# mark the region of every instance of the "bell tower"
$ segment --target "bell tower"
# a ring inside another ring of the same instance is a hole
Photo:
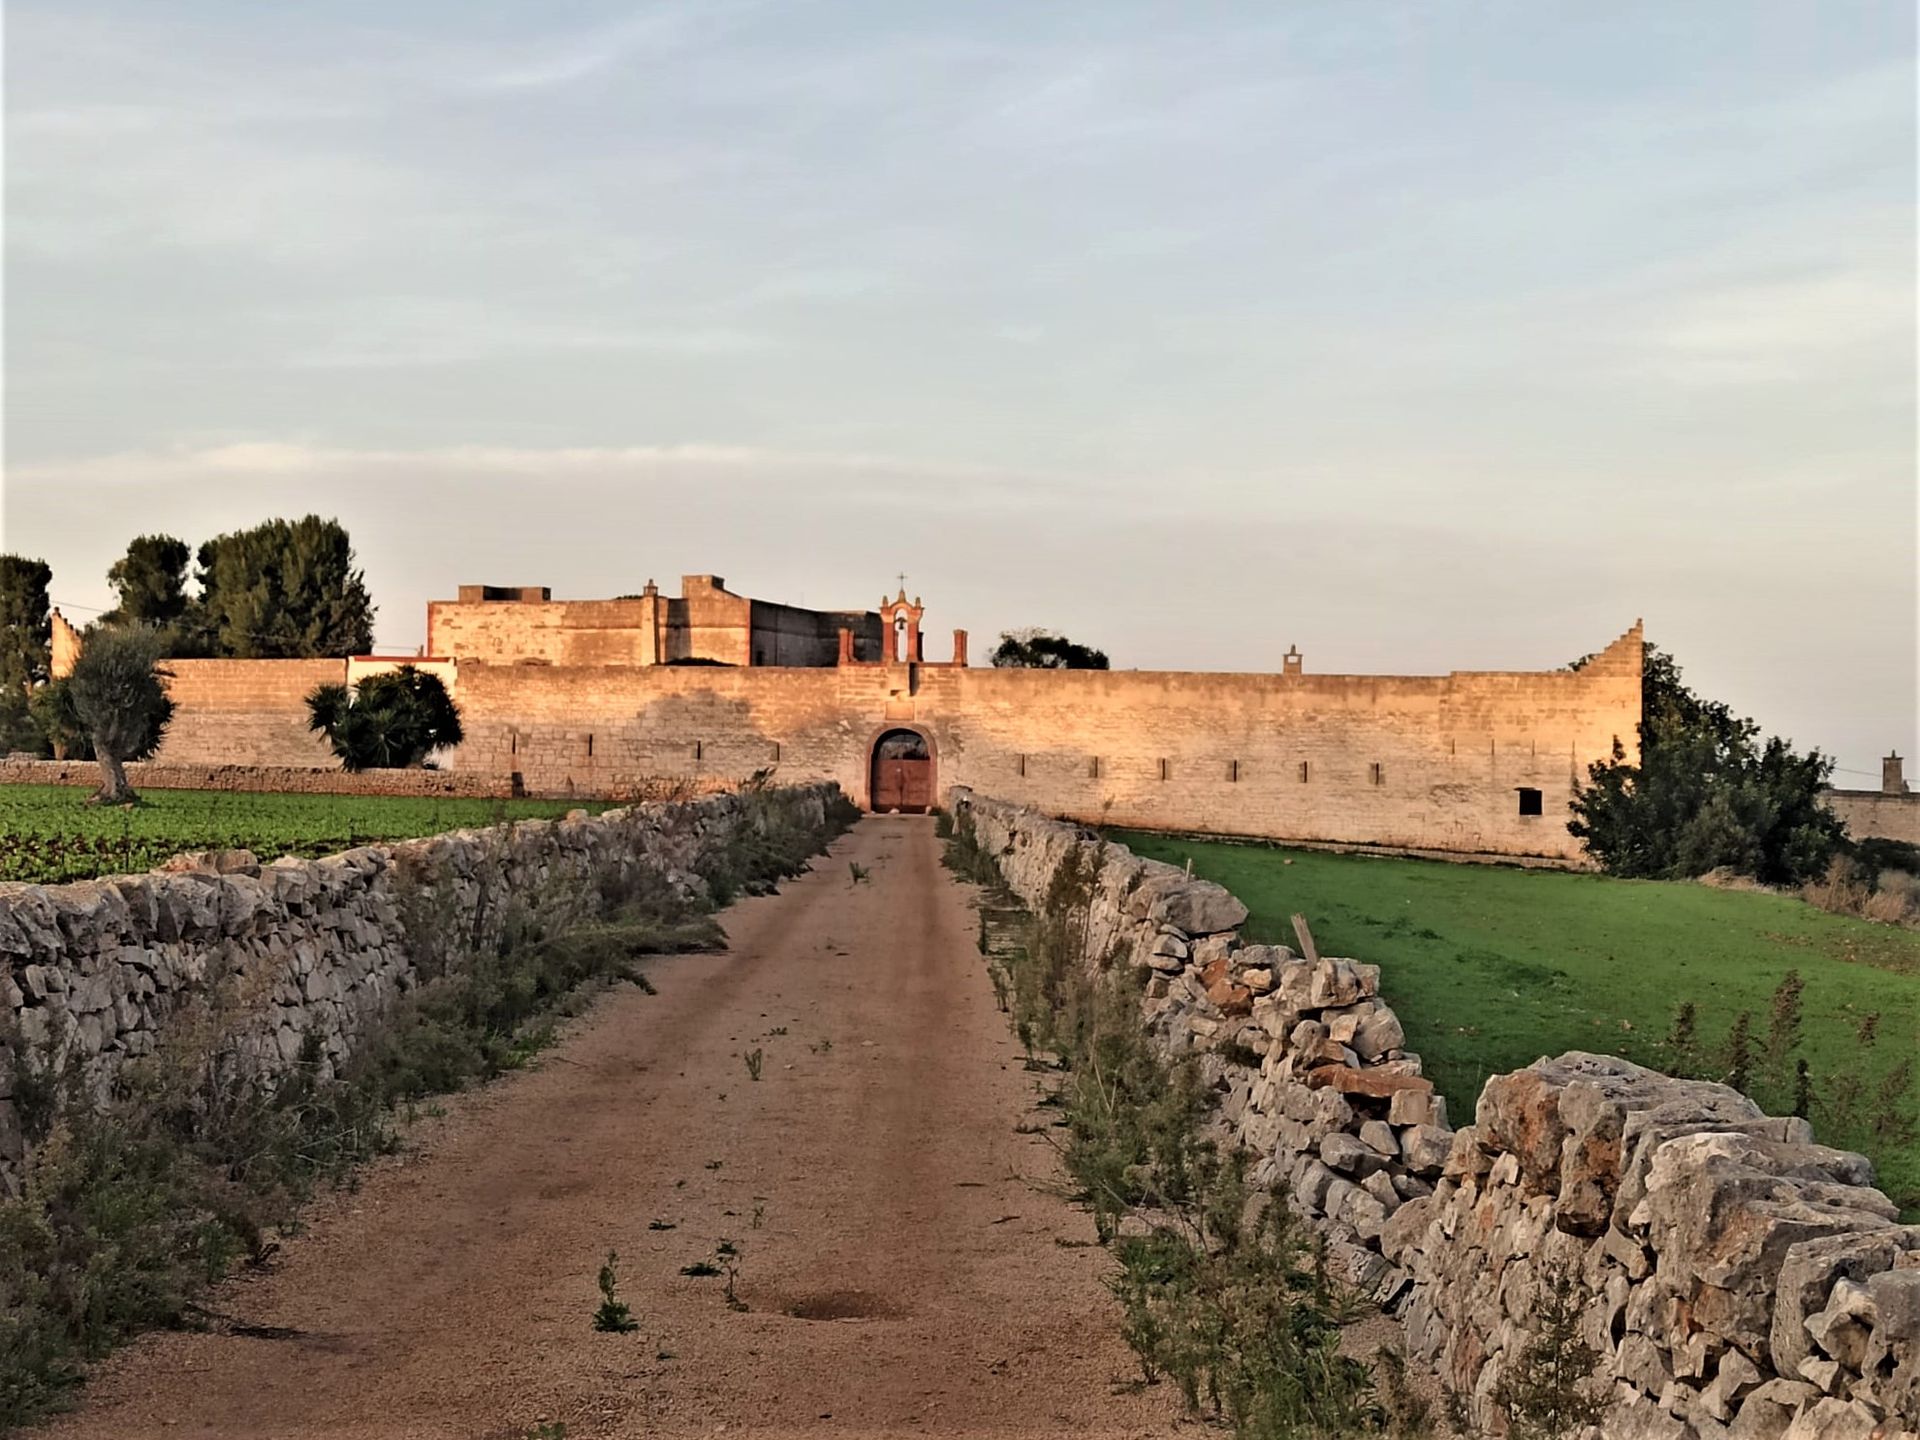
[[[893,600],[883,599],[879,611],[882,620],[884,640],[883,653],[889,663],[916,663],[922,659],[920,623],[925,609],[918,596],[909,603],[903,585]]]

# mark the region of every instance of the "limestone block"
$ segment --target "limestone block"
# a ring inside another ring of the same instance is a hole
[[[1201,936],[1236,930],[1247,920],[1248,912],[1244,904],[1221,886],[1202,880],[1188,880],[1181,884],[1169,886],[1152,903],[1147,916],[1171,925],[1190,936]]]
[[[1446,1129],[1446,1106],[1444,1097],[1437,1094],[1406,1091],[1391,1096],[1387,1119],[1397,1127],[1415,1125],[1430,1125],[1442,1129]]]
[[[1736,1404],[1742,1396],[1760,1383],[1763,1377],[1757,1366],[1738,1349],[1729,1349],[1721,1357],[1712,1379],[1701,1392],[1700,1407],[1711,1418],[1722,1423],[1730,1422],[1733,1418]]]
[[[1412,1125],[1399,1133],[1399,1153],[1404,1164],[1416,1175],[1432,1178],[1442,1174],[1452,1154],[1454,1138],[1452,1133],[1431,1125]]]
[[[1371,1174],[1385,1167],[1386,1161],[1384,1157],[1351,1135],[1339,1132],[1321,1137],[1318,1148],[1321,1159],[1332,1169],[1345,1175],[1360,1176]]]
[[[1880,1428],[1876,1416],[1867,1407],[1837,1399],[1823,1399],[1801,1412],[1785,1432],[1784,1440],[1886,1440],[1887,1432]]]
[[[1920,1252],[1920,1226],[1899,1226],[1811,1239],[1792,1245],[1781,1264],[1774,1287],[1775,1297],[1767,1343],[1774,1370],[1783,1375],[1794,1376],[1801,1361],[1813,1353],[1805,1322],[1825,1308],[1831,1290],[1839,1279],[1863,1280],[1879,1272],[1891,1270],[1900,1255]]]
[[[1825,1309],[1805,1321],[1806,1328],[1818,1350],[1850,1370],[1859,1371],[1865,1364],[1869,1334],[1879,1318],[1877,1307],[1868,1288],[1845,1278],[1835,1283]]]

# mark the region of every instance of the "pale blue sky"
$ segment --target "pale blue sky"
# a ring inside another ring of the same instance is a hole
[[[479,579],[595,596],[711,570],[750,593],[838,606],[873,602],[902,568],[939,628],[1053,624],[1143,668],[1273,668],[1290,642],[1323,672],[1549,667],[1605,643],[1640,615],[1701,686],[1869,778],[1887,747],[1915,748],[1914,18],[1909,3],[1462,4],[704,3],[669,5],[25,0],[7,5],[7,546],[46,556],[70,605],[105,604],[104,569],[132,532],[163,527],[191,541],[274,513],[337,512],[355,534],[390,646],[420,642],[425,601]]]

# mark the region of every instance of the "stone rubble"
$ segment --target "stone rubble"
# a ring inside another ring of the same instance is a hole
[[[403,913],[410,881],[434,904],[433,922],[479,941],[494,933],[503,913],[501,893],[565,897],[590,877],[651,871],[682,896],[705,895],[697,864],[756,820],[746,800],[726,793],[682,804],[647,805],[449,833],[313,859],[288,857],[263,865],[245,850],[182,855],[153,872],[60,885],[0,884],[0,1194],[17,1189],[26,1144],[14,1093],[21,1067],[77,1068],[98,1104],[110,1100],[120,1069],[220,1006],[234,1017],[238,1063],[263,1081],[297,1061],[313,1036],[322,1078],[333,1075],[351,1055],[356,1039],[419,979]],[[820,832],[836,787],[822,784],[768,792],[794,822]]]
[[[1039,909],[1069,857],[1093,874],[1085,943],[1090,966],[1122,961],[1149,975],[1142,1022],[1167,1056],[1194,1055],[1221,1097],[1219,1124],[1254,1157],[1255,1182],[1278,1190],[1322,1232],[1349,1280],[1402,1320],[1408,1353],[1467,1400],[1474,1423],[1489,1435],[1505,1431],[1492,1395],[1504,1367],[1525,1348],[1548,1276],[1572,1278],[1613,1408],[1592,1436],[1615,1440],[1913,1440],[1920,1432],[1920,1226],[1902,1225],[1863,1156],[1818,1145],[1804,1119],[1770,1117],[1728,1086],[1672,1078],[1613,1057],[1573,1052],[1488,1081],[1470,1125],[1455,1131],[1392,1009],[1381,999],[1379,966],[1242,940],[1247,909],[1225,889],[1036,812],[956,788],[950,798],[1017,897]]]

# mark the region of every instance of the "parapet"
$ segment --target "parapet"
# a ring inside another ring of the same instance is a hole
[[[482,603],[545,603],[551,601],[551,588],[544,586],[517,586],[461,585],[458,590],[458,602],[463,604]]]

